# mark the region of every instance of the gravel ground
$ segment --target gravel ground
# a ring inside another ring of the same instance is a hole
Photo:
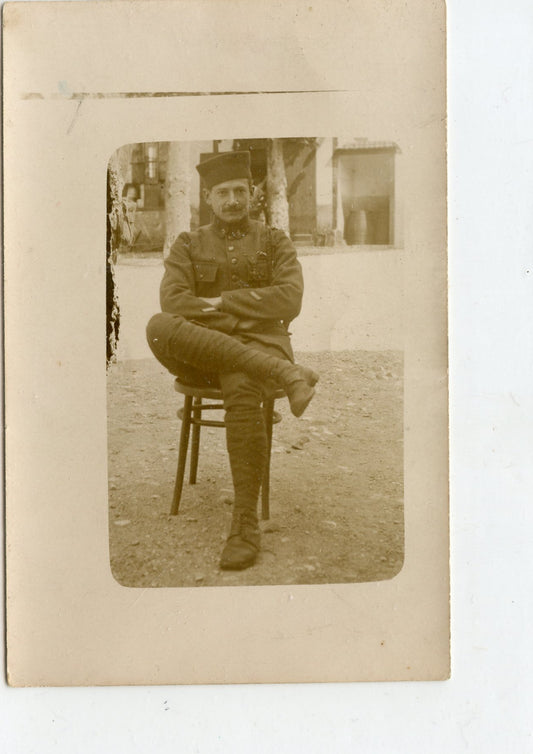
[[[221,572],[217,564],[231,521],[231,479],[222,429],[203,428],[197,485],[185,485],[178,516],[169,516],[174,479],[180,423],[175,414],[183,398],[174,392],[171,376],[153,358],[112,364],[108,374],[109,520],[111,570],[118,583],[131,587],[172,587],[343,583],[391,579],[402,568],[404,548],[403,512],[403,354],[393,351],[348,351],[296,354],[298,360],[321,373],[317,394],[301,419],[292,417],[286,399],[275,403],[284,420],[274,427],[271,480],[270,519],[262,523],[262,549],[255,566],[241,572]]]

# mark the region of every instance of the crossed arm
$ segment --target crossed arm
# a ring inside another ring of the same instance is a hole
[[[221,291],[219,296],[207,298],[196,297],[193,265],[190,255],[190,243],[188,234],[184,233],[178,237],[165,264],[165,273],[161,286],[161,311],[178,314],[212,328],[227,332],[251,330],[260,323],[294,319],[300,311],[303,289],[302,272],[293,245],[281,231],[275,231],[275,243],[273,251],[273,271],[270,285],[256,288],[241,288]]]

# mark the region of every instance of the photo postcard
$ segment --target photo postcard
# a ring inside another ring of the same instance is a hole
[[[8,682],[14,686],[50,686],[443,680],[450,675],[449,622],[445,3],[355,0],[326,3],[156,1],[111,3],[17,2],[4,4],[4,148],[7,638]]]

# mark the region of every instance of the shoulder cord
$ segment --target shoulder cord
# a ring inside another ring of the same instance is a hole
[[[269,279],[268,284],[271,285],[273,278],[274,258],[274,254],[273,252],[274,248],[272,234],[272,230],[271,226],[267,226],[267,255],[269,275]],[[288,330],[291,320],[282,320],[283,326]]]
[[[201,248],[200,235],[198,231],[189,231],[189,235],[191,243],[190,244],[190,255],[193,260],[195,256],[194,252],[200,248]]]
[[[266,251],[267,255],[268,275],[268,285],[271,286],[273,277],[274,257],[273,252],[272,229],[270,226],[267,226],[267,236]]]

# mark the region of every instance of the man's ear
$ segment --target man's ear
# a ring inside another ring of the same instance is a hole
[[[211,205],[210,196],[211,193],[209,189],[203,188],[202,190],[202,194],[205,202],[210,206]]]

